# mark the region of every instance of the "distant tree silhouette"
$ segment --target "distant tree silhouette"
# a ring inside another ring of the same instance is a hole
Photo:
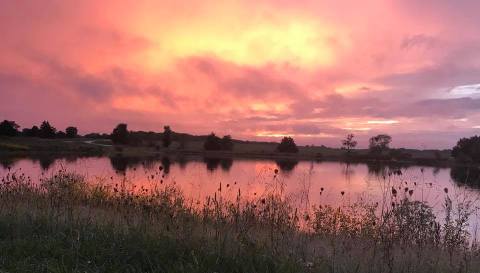
[[[69,138],[74,138],[78,137],[78,129],[76,127],[70,126],[71,127],[67,127],[65,131],[66,133],[66,137]]]
[[[170,126],[164,126],[164,130],[162,138],[163,145],[165,148],[169,147],[172,141],[172,129],[171,131]]]
[[[60,139],[62,138],[66,138],[67,136],[65,132],[61,131],[57,131],[55,135],[56,138],[60,138]]]
[[[222,149],[222,146],[221,139],[218,137],[212,132],[210,135],[208,135],[204,143],[204,149],[206,150],[213,151],[217,151]]]
[[[231,151],[233,148],[234,143],[233,142],[232,138],[230,135],[226,135],[222,138],[217,137],[213,132],[209,135],[208,135],[205,141],[204,145],[204,149],[207,150],[214,151],[223,150],[227,150]]]
[[[371,153],[376,154],[381,154],[389,149],[389,146],[392,140],[391,136],[383,134],[381,134],[370,138],[369,143],[369,148]]]
[[[296,153],[298,152],[298,148],[295,143],[292,137],[284,137],[279,145],[278,144],[277,150],[278,152],[287,153]]]
[[[452,156],[458,161],[469,163],[480,163],[480,136],[472,136],[474,137],[460,139],[452,150]]]
[[[24,128],[22,131],[22,135],[26,137],[38,137],[39,135],[39,128],[37,126],[33,126],[31,129],[27,128]]]
[[[344,140],[342,140],[342,149],[346,150],[348,155],[349,154],[350,154],[353,149],[357,146],[357,141],[354,140],[354,134],[348,134]]]
[[[118,124],[114,129],[111,135],[111,139],[114,144],[124,144],[124,145],[129,143],[129,133],[127,128],[127,124],[125,124],[121,123],[123,124]]]
[[[48,121],[43,121],[40,127],[38,136],[42,138],[54,138],[56,135],[56,128],[52,127]]]
[[[13,121],[4,120],[4,121],[0,123],[0,135],[7,136],[15,136],[19,133],[18,132],[19,125],[18,125]]]
[[[230,135],[226,135],[222,138],[221,142],[222,150],[229,150],[229,151],[233,150],[234,142],[233,144],[232,137]]]

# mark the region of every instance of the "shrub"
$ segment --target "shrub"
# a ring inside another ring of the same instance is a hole
[[[455,146],[452,151],[452,155],[457,161],[466,162],[476,163],[480,163],[480,136],[472,136],[474,137],[460,139]]]
[[[294,138],[288,137],[284,137],[279,145],[278,144],[277,150],[278,152],[287,153],[296,153],[298,152],[298,148],[293,139]]]

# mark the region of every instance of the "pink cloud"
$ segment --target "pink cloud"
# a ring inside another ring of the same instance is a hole
[[[0,117],[16,120],[26,128],[47,118],[61,128],[73,124],[78,125],[83,133],[93,131],[109,132],[118,122],[128,122],[133,129],[160,130],[164,124],[170,124],[175,130],[204,134],[213,131],[242,138],[276,139],[262,136],[262,132],[296,135],[300,143],[339,145],[339,139],[351,131],[355,131],[364,147],[369,135],[386,132],[393,134],[395,145],[435,147],[450,147],[459,137],[476,133],[480,118],[476,113],[479,105],[478,96],[468,94],[451,98],[449,91],[458,86],[479,84],[480,74],[480,22],[476,13],[480,6],[476,1],[401,1],[393,3],[385,1],[251,1],[216,3],[209,1],[191,1],[187,7],[175,1],[141,1],[131,2],[105,1],[83,1],[78,3],[53,1],[3,1],[0,5],[0,32],[4,41],[0,46]],[[368,122],[373,120],[396,120],[396,123]]]

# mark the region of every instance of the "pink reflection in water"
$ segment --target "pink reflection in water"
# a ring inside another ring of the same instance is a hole
[[[459,185],[452,181],[449,168],[438,169],[427,167],[411,167],[401,169],[401,174],[361,164],[351,165],[335,162],[317,162],[279,163],[263,160],[239,160],[231,161],[219,160],[207,161],[197,160],[186,162],[175,162],[165,159],[151,161],[141,160],[132,163],[121,159],[103,158],[84,158],[68,161],[64,159],[53,161],[47,170],[41,169],[47,164],[26,159],[19,160],[11,167],[12,171],[24,173],[35,181],[39,181],[39,178],[51,175],[63,168],[86,176],[90,182],[101,182],[112,185],[124,183],[128,189],[151,189],[173,185],[179,188],[191,202],[203,201],[212,196],[234,201],[240,192],[243,199],[256,199],[270,193],[282,194],[298,208],[307,210],[314,205],[327,204],[338,206],[350,204],[361,200],[367,202],[378,202],[381,209],[389,206],[393,200],[407,198],[414,200],[427,201],[433,208],[439,219],[443,219],[445,197],[448,195],[453,201],[471,200],[476,212],[472,217],[470,225],[473,234],[477,231],[478,208],[480,192],[472,188]],[[0,177],[9,171],[5,168],[0,166]]]

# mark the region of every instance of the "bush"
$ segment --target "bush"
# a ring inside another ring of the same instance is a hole
[[[452,155],[457,161],[475,163],[480,163],[480,136],[475,136],[468,138],[463,138],[458,141],[456,146],[452,149]]]
[[[227,135],[222,138],[217,137],[213,132],[209,136],[208,135],[204,144],[204,149],[210,151],[231,150],[233,149],[233,144],[234,146],[232,139],[230,135]]]
[[[9,136],[15,136],[19,133],[18,132],[19,125],[18,125],[13,121],[4,120],[4,121],[0,123],[0,135]]]
[[[50,125],[51,124],[47,121],[43,121],[40,127],[39,132],[39,137],[44,138],[55,138],[56,134],[56,128]]]
[[[278,152],[287,153],[296,153],[298,152],[298,148],[295,143],[292,137],[284,137],[279,145],[278,144],[277,150]]]
[[[124,145],[129,143],[129,136],[130,136],[127,128],[127,124],[119,124],[113,131],[111,135],[111,139],[114,144],[124,144]]]

